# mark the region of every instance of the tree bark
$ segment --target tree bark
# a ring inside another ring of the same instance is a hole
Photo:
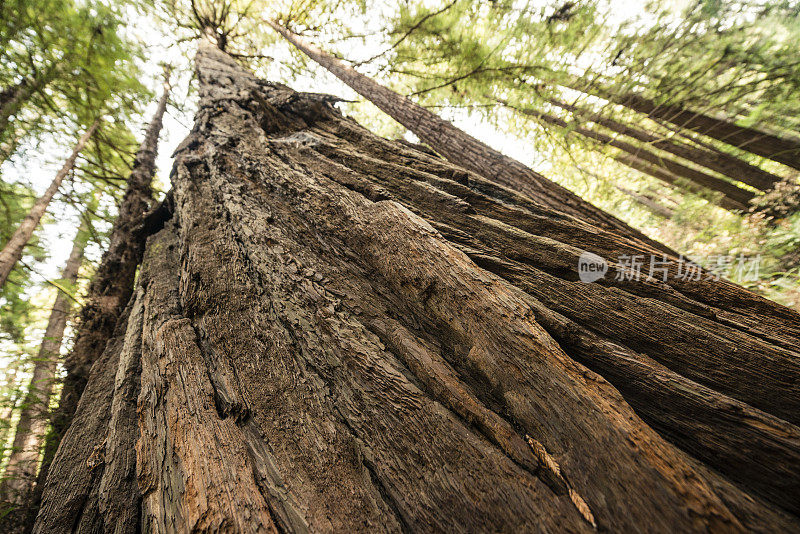
[[[15,232],[0,252],[0,288],[4,285],[9,275],[16,264],[22,257],[24,247],[28,243],[53,197],[60,187],[63,180],[72,169],[77,157],[97,128],[100,121],[99,116],[79,139],[72,152],[43,195],[36,200],[30,212],[20,224]]]
[[[663,170],[675,177],[690,182],[699,188],[718,193],[722,195],[718,202],[727,209],[746,211],[749,202],[755,197],[753,193],[724,180],[687,166],[662,156],[645,148],[628,143],[599,132],[581,127],[575,127],[570,130],[598,142],[618,149],[630,155],[636,159]],[[567,129],[571,127],[565,120],[546,113],[527,109],[517,109],[522,113],[536,118],[548,124]],[[630,158],[614,158],[623,162],[630,161]],[[676,180],[668,183],[673,186],[681,184]],[[654,177],[661,178],[662,173]]]
[[[660,120],[666,121],[678,127],[696,132],[738,148],[783,164],[795,169],[800,169],[800,141],[783,138],[752,128],[739,126],[734,123],[682,108],[678,105],[660,104],[636,94],[627,94],[620,96],[609,96],[613,102]]]
[[[668,253],[675,254],[668,247],[651,239],[612,215],[603,211],[517,161],[502,154],[482,143],[421,106],[364,76],[342,62],[275,22],[266,22],[293,45],[412,132],[422,141],[453,163],[485,177],[499,184],[519,191],[545,206],[644,243]]]
[[[34,532],[230,531],[235,532],[415,532],[630,531],[797,531],[800,445],[798,378],[799,315],[722,280],[615,280],[585,285],[577,280],[577,258],[583,249],[608,258],[626,253],[655,253],[655,249],[547,210],[523,196],[429,154],[375,136],[339,114],[325,96],[301,93],[254,78],[220,50],[204,43],[196,56],[200,101],[193,131],[175,153],[173,217],[147,244],[136,292],[100,359],[96,361],[75,416],[52,462]]]
[[[669,153],[717,172],[732,179],[752,186],[762,191],[770,191],[781,178],[758,167],[731,155],[698,147],[694,147],[672,139],[665,139],[640,129],[622,123],[586,109],[549,98],[550,103],[572,113],[576,116],[596,123],[612,131],[640,141],[652,147]]]
[[[169,84],[167,79],[155,112],[146,130],[144,139],[137,152],[132,170],[127,182],[126,190],[110,233],[108,248],[105,252],[89,286],[85,304],[77,322],[73,347],[65,359],[66,374],[57,408],[52,420],[52,428],[45,447],[40,477],[39,491],[48,474],[49,467],[64,433],[71,423],[88,378],[89,371],[102,354],[113,335],[120,317],[132,295],[137,269],[141,261],[144,245],[144,235],[153,203],[152,180],[154,176],[158,141],[169,96]]]
[[[7,503],[18,505],[24,504],[28,498],[35,482],[40,455],[49,420],[49,403],[55,379],[55,374],[67,321],[70,311],[72,297],[63,291],[58,290],[35,362],[29,387],[21,408],[19,420],[17,424],[11,453],[0,486],[0,499]],[[85,222],[80,228],[75,238],[71,252],[62,272],[61,281],[66,289],[73,287],[77,280],[87,241]]]

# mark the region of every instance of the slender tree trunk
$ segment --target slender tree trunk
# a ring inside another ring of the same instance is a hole
[[[377,83],[315,46],[306,42],[296,34],[274,22],[268,21],[269,25],[293,45],[412,132],[422,141],[453,163],[479,174],[499,184],[521,192],[542,205],[583,220],[587,220],[600,227],[640,241],[669,253],[675,253],[666,246],[656,242],[612,215],[601,210],[517,161],[501,154],[405,97]]]
[[[92,372],[74,418],[52,462],[34,532],[156,532],[181,531],[290,532],[522,532],[661,531],[799,531],[798,510],[800,431],[792,422],[800,412],[799,315],[723,280],[625,279],[613,257],[655,250],[540,207],[494,183],[406,145],[378,138],[337,112],[325,97],[259,81],[220,51],[204,43],[196,56],[200,99],[194,130],[175,154],[173,217],[147,244],[136,293]],[[577,263],[582,250],[605,256],[610,263],[610,275],[594,284],[578,282]]]
[[[640,129],[632,127],[587,109],[568,104],[551,98],[549,102],[582,118],[596,123],[612,131],[632,138],[647,144],[651,147],[661,150],[695,163],[724,175],[734,180],[745,183],[763,191],[771,190],[781,178],[758,167],[731,155],[698,147],[694,147],[672,139],[665,139]]]
[[[759,155],[796,169],[800,169],[800,142],[784,138],[752,128],[739,126],[734,123],[682,108],[678,105],[660,104],[636,94],[626,94],[626,95],[611,97],[611,101],[657,119],[667,121],[678,127],[699,133],[751,153]]]
[[[636,159],[662,169],[671,175],[688,181],[698,187],[721,194],[720,204],[727,209],[746,210],[749,202],[754,197],[753,193],[724,180],[689,167],[669,159],[649,150],[611,137],[596,131],[581,127],[577,127],[570,130],[605,145],[611,146],[629,154]],[[518,109],[521,113],[535,117],[546,123],[562,128],[569,128],[569,124],[563,119],[541,112],[528,109]],[[624,163],[632,158],[616,158]]]
[[[49,405],[63,338],[71,305],[71,296],[59,290],[52,308],[42,342],[36,358],[29,388],[24,400],[14,436],[13,446],[0,488],[0,499],[8,503],[23,504],[29,496],[35,481],[41,451],[49,419]],[[61,281],[67,289],[73,287],[77,280],[87,241],[87,230],[85,222],[79,230],[61,277]]]
[[[43,195],[37,199],[30,211],[0,253],[0,288],[4,285],[13,268],[22,256],[24,248],[31,238],[50,202],[64,179],[73,167],[76,159],[99,125],[100,118],[97,118],[91,126],[85,131],[76,144],[72,152]]]
[[[75,341],[65,360],[66,373],[58,406],[52,420],[52,429],[46,441],[37,491],[41,489],[63,434],[70,425],[93,364],[99,359],[113,335],[115,327],[133,291],[134,280],[144,247],[142,228],[153,205],[152,180],[154,176],[159,134],[162,128],[164,115],[169,97],[169,83],[165,81],[163,92],[136,156],[133,168],[127,182],[126,191],[119,207],[119,212],[110,232],[109,245],[102,258],[88,289],[86,303],[76,324]]]

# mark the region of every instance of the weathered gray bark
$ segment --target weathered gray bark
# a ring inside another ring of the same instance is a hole
[[[660,137],[638,128],[627,125],[587,109],[562,102],[551,98],[550,103],[572,113],[576,116],[596,123],[610,130],[647,144],[647,146],[661,150],[695,163],[735,180],[748,184],[762,191],[770,191],[781,178],[730,154],[689,145],[677,140]]]
[[[230,531],[235,532],[454,532],[591,531],[593,523],[605,531],[800,531],[797,503],[800,449],[799,411],[799,315],[724,281],[635,280],[582,284],[575,269],[582,248],[611,259],[622,253],[650,253],[654,250],[548,210],[518,194],[424,152],[374,136],[332,109],[327,98],[256,80],[223,53],[205,44],[196,57],[201,100],[193,131],[175,153],[173,219],[148,242],[136,292],[102,357],[96,361],[74,419],[52,463],[34,532]]]
[[[297,48],[416,135],[422,141],[451,162],[483,176],[501,185],[517,190],[545,206],[646,244],[668,253],[675,253],[671,249],[651,239],[612,215],[585,201],[573,193],[532,170],[518,161],[503,155],[407,98],[379,84],[275,22],[268,21],[269,25]]]
[[[35,482],[41,451],[49,420],[49,404],[54,383],[57,364],[60,359],[60,351],[73,297],[58,289],[35,362],[29,387],[22,406],[14,437],[13,446],[0,486],[0,500],[18,505],[23,504],[29,496]],[[87,229],[85,223],[80,228],[74,240],[72,249],[62,272],[61,279],[64,288],[68,291],[73,287],[77,280],[87,241]]]
[[[104,253],[87,292],[86,301],[76,326],[74,345],[65,360],[66,372],[58,407],[52,421],[52,430],[45,448],[42,470],[43,481],[62,435],[71,422],[87,380],[90,369],[99,358],[113,334],[118,320],[132,294],[137,268],[141,260],[144,245],[143,226],[153,205],[152,181],[155,171],[155,161],[163,117],[169,96],[169,83],[165,82],[164,89],[153,117],[146,130],[145,136],[136,155],[133,168],[127,182],[126,190],[110,233],[108,249]]]
[[[13,268],[22,256],[25,245],[29,242],[34,232],[53,197],[60,187],[63,180],[74,166],[75,160],[97,128],[100,121],[99,116],[79,139],[72,152],[43,195],[37,199],[27,216],[23,220],[15,232],[0,252],[0,288],[4,285]]]

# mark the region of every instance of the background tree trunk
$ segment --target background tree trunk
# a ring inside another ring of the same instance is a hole
[[[647,149],[586,128],[578,127],[571,130],[596,142],[616,148],[652,166],[657,167],[678,178],[689,182],[696,187],[721,194],[724,201],[722,202],[727,209],[745,210],[749,202],[754,197],[753,193],[724,180],[669,159]],[[560,118],[541,112],[525,109],[519,111],[526,115],[532,116],[546,123],[565,129],[570,128],[570,124]],[[619,160],[625,162],[624,158]]]
[[[73,421],[55,454],[34,532],[231,530],[236,532],[529,531],[591,532],[593,525],[608,531],[800,531],[797,503],[800,449],[797,342],[800,338],[799,315],[721,280],[615,280],[619,253],[656,253],[653,249],[546,209],[523,196],[420,150],[376,137],[332,109],[329,98],[259,81],[220,51],[205,43],[196,56],[201,99],[194,129],[175,154],[173,219],[148,242],[136,293],[92,372]],[[609,276],[594,285],[578,282],[576,264],[582,250],[602,255],[610,262]]]
[[[37,491],[41,491],[51,463],[64,433],[71,423],[88,378],[90,369],[100,358],[113,336],[117,324],[133,292],[134,281],[144,248],[144,235],[147,230],[148,219],[153,203],[152,180],[154,176],[158,141],[169,96],[169,82],[165,80],[164,89],[153,117],[146,130],[145,136],[136,155],[133,168],[127,182],[126,190],[110,233],[109,244],[94,275],[87,292],[86,303],[77,322],[74,346],[65,359],[66,373],[58,406],[52,420],[52,428],[45,446]]]
[[[99,125],[100,120],[99,116],[79,139],[72,152],[43,195],[36,200],[29,213],[23,220],[15,232],[0,252],[0,288],[4,285],[13,268],[22,256],[24,247],[28,243],[53,197],[60,187],[63,180],[73,167],[76,159]]]
[[[632,127],[589,110],[562,102],[554,99],[548,99],[550,103],[570,112],[584,120],[592,121],[614,132],[627,136],[644,143],[653,148],[659,149],[717,172],[734,180],[748,184],[762,191],[770,191],[781,178],[758,167],[729,154],[691,146],[676,140],[663,138],[638,128]]]
[[[22,406],[14,437],[13,446],[0,486],[0,496],[4,502],[20,505],[26,502],[35,482],[40,455],[49,420],[49,403],[55,379],[55,374],[68,317],[70,312],[72,296],[58,289],[35,362],[29,387]],[[86,246],[88,227],[84,221],[73,242],[73,247],[62,272],[61,283],[69,292],[76,282]]]
[[[720,141],[745,151],[762,156],[796,169],[800,169],[800,143],[795,140],[783,138],[752,128],[739,126],[729,121],[708,116],[702,113],[684,109],[676,105],[660,104],[636,94],[628,94],[611,98],[614,102],[651,117],[671,123],[679,128],[690,130]]]

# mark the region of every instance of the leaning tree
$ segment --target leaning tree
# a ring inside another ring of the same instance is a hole
[[[136,289],[102,355],[95,361],[78,407],[50,468],[34,532],[121,532],[224,531],[228,532],[481,531],[799,531],[800,375],[798,314],[705,273],[697,280],[677,276],[675,261],[665,261],[668,277],[627,277],[617,257],[663,253],[544,206],[421,148],[377,137],[340,114],[325,95],[303,93],[255,78],[221,50],[203,42],[196,58],[200,100],[193,130],[176,152],[171,208],[147,243]],[[578,280],[578,257],[586,251],[606,258],[610,273],[593,284]]]

